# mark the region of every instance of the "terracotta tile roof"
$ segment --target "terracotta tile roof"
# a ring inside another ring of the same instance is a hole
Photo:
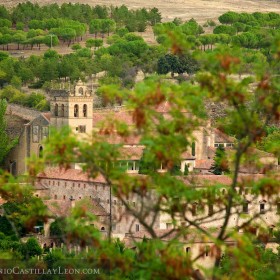
[[[89,182],[93,182],[104,183],[106,182],[103,176],[99,175],[95,178],[89,178],[87,174],[81,170],[75,169],[70,169],[64,170],[66,169],[61,169],[58,167],[49,167],[44,170],[44,172],[40,173],[37,177],[40,179],[53,179],[68,180],[72,181]]]
[[[191,243],[202,243],[200,242],[207,243],[213,243],[213,240],[210,239],[205,235],[201,233],[196,230],[192,230],[186,234],[182,235],[179,237],[179,241],[186,244]],[[151,234],[147,231],[141,231],[134,233],[130,234],[126,234],[125,238],[123,240],[128,247],[133,247],[135,242],[139,242],[140,241],[144,238],[151,239]],[[173,230],[175,231],[171,232],[171,229],[159,229],[154,231],[157,237],[163,241],[168,241],[177,238],[178,230]],[[218,235],[219,230],[218,227],[214,233],[212,233],[214,237]],[[228,237],[227,242],[234,242],[234,240]]]
[[[50,122],[51,116],[51,112],[43,112],[42,114],[45,119]]]
[[[43,200],[44,203],[47,207],[50,212],[51,215],[54,215],[58,217],[65,217],[70,215],[71,211],[74,206],[72,206],[72,202],[69,200]],[[108,214],[102,206],[98,204],[91,200],[87,201],[80,200],[82,201],[76,201],[75,205],[78,205],[79,203],[83,203],[83,206],[86,207],[86,211],[97,216],[108,216]]]
[[[195,159],[195,157],[191,155],[191,153],[187,151],[186,151],[182,153],[181,158],[182,159]]]
[[[131,111],[120,109],[114,111],[114,109],[110,110],[105,109],[103,110],[94,111],[93,114],[93,127],[95,127],[99,124],[107,119],[118,120],[118,121],[123,122],[129,125],[133,125],[134,123],[132,118]]]
[[[215,143],[234,143],[235,141],[234,137],[229,136],[217,129],[214,130],[215,136]]]
[[[116,144],[131,145],[135,145],[139,144],[140,140],[140,136],[136,135],[131,135],[127,137],[120,137],[119,135],[113,134],[106,138],[106,140],[111,144]]]
[[[205,160],[196,160],[195,163],[195,167],[193,168],[200,169],[205,169],[209,170],[211,167],[214,161],[211,159],[207,159]]]
[[[120,150],[121,158],[119,159],[136,160],[140,160],[143,154],[144,147],[138,146],[133,146],[129,147],[122,147]]]
[[[50,213],[50,215],[53,215],[59,217],[65,217],[69,215],[71,211],[71,201],[69,200],[44,200],[43,202],[47,207]]]
[[[208,175],[201,174],[197,175],[191,175],[183,177],[177,177],[180,179],[187,185],[196,185],[198,186],[209,185],[209,186],[217,184],[227,185],[231,185],[232,181],[232,180],[229,176],[225,175]],[[245,180],[248,181],[255,181],[263,177],[263,175],[261,174],[239,174],[238,181],[239,182],[241,182]]]

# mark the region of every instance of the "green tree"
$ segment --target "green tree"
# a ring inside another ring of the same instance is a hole
[[[25,244],[22,244],[20,250],[25,259],[28,259],[32,257],[41,255],[42,254],[42,250],[37,240],[37,239],[33,238],[29,238]]]
[[[214,174],[217,175],[220,175],[224,173],[228,173],[229,171],[229,164],[227,159],[225,150],[223,146],[219,146],[216,150],[214,160],[213,166],[212,164],[210,171]]]
[[[10,139],[6,131],[6,126],[7,128],[6,122],[5,115],[7,107],[7,101],[2,99],[0,101],[0,136],[1,134],[0,141],[0,163],[4,163],[3,162],[10,151],[17,143],[17,139]]]

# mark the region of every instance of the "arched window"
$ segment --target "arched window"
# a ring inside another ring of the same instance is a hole
[[[63,103],[61,106],[61,116],[64,117],[65,113],[65,107]]]
[[[74,106],[74,117],[79,117],[79,107],[76,103]]]
[[[87,106],[85,103],[83,106],[83,117],[87,117]]]
[[[191,249],[190,247],[186,247],[186,253],[189,254]]]
[[[191,147],[192,149],[192,156],[195,156],[196,155],[196,151],[194,150],[196,150],[196,146],[195,142],[193,142]]]
[[[105,231],[105,227],[101,227],[101,231]]]
[[[43,148],[41,145],[39,148],[39,158],[42,158],[43,156]]]
[[[205,248],[205,255],[206,257],[210,255],[210,246],[207,245]]]
[[[55,116],[58,116],[58,104],[55,104],[55,108],[54,112]]]
[[[83,88],[81,86],[79,89],[79,95],[81,95],[82,97],[83,93]]]

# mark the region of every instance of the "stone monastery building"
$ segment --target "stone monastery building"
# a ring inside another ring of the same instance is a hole
[[[14,175],[24,174],[27,169],[25,159],[34,154],[39,157],[44,151],[44,139],[48,137],[50,125],[59,128],[66,125],[72,128],[78,137],[82,137],[98,129],[98,124],[110,116],[114,119],[124,121],[129,125],[133,125],[131,113],[124,107],[104,108],[95,108],[93,92],[86,87],[80,80],[75,86],[73,91],[61,90],[51,90],[50,112],[40,112],[13,105],[9,105],[7,112],[8,134],[13,137],[19,136],[19,143],[11,152],[6,162],[6,168]],[[135,234],[142,231],[141,224],[127,212],[125,206],[115,197],[111,195],[110,188],[102,176],[90,180],[80,169],[78,164],[73,163],[72,169],[66,170],[60,170],[55,167],[48,167],[38,178],[35,195],[40,196],[48,207],[54,218],[67,216],[77,201],[84,199],[90,199],[92,206],[91,211],[99,218],[95,225],[106,235],[110,218],[112,218],[112,235],[123,238],[129,233]],[[181,172],[185,171],[186,166],[197,175],[192,176],[198,188],[203,180],[213,183],[230,184],[228,176],[211,175],[209,171],[215,154],[215,150],[219,145],[227,148],[234,147],[234,138],[230,137],[211,127],[210,122],[208,124],[194,132],[195,141],[190,149],[184,152],[181,157]],[[137,137],[131,137],[123,146],[123,153],[128,158],[127,165],[127,172],[134,176],[142,176],[137,174],[139,170],[139,162],[142,156],[144,147],[139,144]],[[264,210],[266,206],[266,198],[261,198],[257,201],[251,201],[248,193],[246,211],[253,212]],[[160,231],[170,229],[171,225],[169,216],[161,215],[155,222],[154,227]],[[275,205],[273,214],[266,213],[264,219],[269,227],[274,226],[278,209]],[[273,155],[258,151],[263,162],[273,165],[277,165],[277,161]],[[253,172],[244,171],[240,178],[246,180],[251,178],[256,179],[259,175],[245,174]],[[135,196],[129,198],[128,204],[136,208],[140,198]],[[168,113],[168,104],[164,104],[157,110],[164,115]],[[49,222],[45,227],[45,236],[49,236]],[[232,226],[236,226],[237,220],[234,216],[231,221]],[[212,227],[220,225],[211,223],[212,218],[209,218],[208,225]],[[150,201],[153,201],[153,194],[150,194]],[[165,172],[162,166],[160,172]],[[148,214],[147,219],[153,219]],[[113,139],[117,143],[119,139]]]

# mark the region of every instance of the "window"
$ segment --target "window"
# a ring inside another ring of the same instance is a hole
[[[140,229],[140,228],[139,224],[136,224],[136,231],[137,233]]]
[[[193,142],[191,147],[192,149],[192,156],[195,156],[196,154],[196,146],[195,142]]]
[[[210,255],[210,246],[207,245],[205,248],[205,255],[206,257]]]
[[[105,227],[101,227],[101,231],[105,231]]]
[[[115,199],[114,201],[114,205],[116,205],[117,204]]]
[[[81,86],[79,89],[79,95],[81,95],[82,96],[84,92],[83,88]]]
[[[196,216],[197,212],[197,204],[195,203],[193,204],[192,205],[192,210],[191,208],[192,216]]]
[[[277,214],[280,214],[280,202],[278,202],[277,205]]]
[[[212,216],[214,212],[214,209],[213,204],[208,204],[208,216]]]
[[[78,127],[78,132],[81,133],[86,133],[86,126],[85,125],[81,125],[79,126]]]
[[[247,201],[245,201],[244,203],[243,201],[242,212],[244,213],[248,213],[249,211],[248,212],[249,206],[248,208],[249,205]]]
[[[65,111],[65,107],[63,103],[61,106],[61,117],[64,117]]]
[[[219,147],[219,144],[214,144],[214,148],[215,146],[216,148]]]
[[[107,199],[107,204],[109,204],[109,199]]]
[[[172,223],[166,223],[166,229],[172,229]]]
[[[127,170],[134,170],[134,166],[133,161],[128,161],[127,165],[128,163],[127,167]]]
[[[76,103],[74,106],[74,117],[79,117],[79,107]]]
[[[190,247],[186,247],[186,253],[189,254],[191,250],[191,248]]]
[[[55,104],[55,107],[54,112],[55,116],[58,116],[58,104]]]
[[[43,148],[41,145],[39,148],[39,158],[42,158],[43,156]]]
[[[47,126],[43,126],[42,129],[42,139],[46,139],[48,136],[49,132],[49,128]]]
[[[263,214],[265,213],[265,204],[266,203],[262,202],[260,204],[260,213]]]
[[[54,195],[54,199],[56,200],[57,199],[57,195]]]
[[[83,106],[83,117],[87,117],[87,106],[85,103]]]
[[[32,129],[33,142],[38,143],[39,141],[39,126],[33,126]]]

